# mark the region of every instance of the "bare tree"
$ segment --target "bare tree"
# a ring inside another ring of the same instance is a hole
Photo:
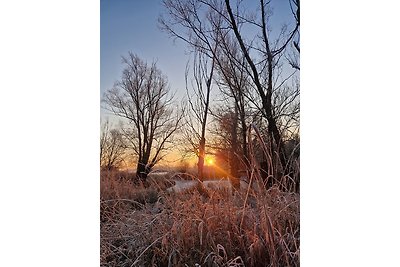
[[[122,133],[116,129],[110,129],[110,124],[108,120],[103,123],[101,131],[100,142],[100,165],[102,169],[110,170],[118,168],[124,160],[124,156],[127,148],[125,142],[124,142]]]
[[[182,116],[178,111],[173,109],[173,95],[170,94],[167,79],[156,66],[154,61],[150,66],[136,55],[129,53],[128,57],[122,59],[125,66],[123,71],[121,80],[115,83],[114,87],[105,93],[103,101],[107,104],[106,108],[118,116],[127,119],[128,123],[128,127],[125,131],[131,148],[137,158],[136,178],[145,181],[148,174],[157,162],[158,162],[166,155],[162,152],[167,149],[173,134],[179,127]]]
[[[259,13],[249,13],[241,5],[242,1],[237,1],[233,9],[229,0],[163,0],[167,11],[167,17],[160,17],[161,27],[173,37],[182,40],[191,46],[201,50],[208,56],[214,59],[222,77],[229,77],[227,65],[223,58],[228,58],[228,63],[237,70],[241,68],[248,76],[248,81],[252,89],[251,93],[244,92],[244,87],[236,87],[237,93],[244,97],[235,99],[239,101],[243,99],[252,100],[260,107],[260,114],[266,119],[271,146],[275,154],[274,161],[284,169],[287,164],[287,156],[285,152],[284,133],[280,127],[282,123],[278,122],[280,114],[276,114],[280,109],[274,106],[275,99],[286,94],[281,92],[284,87],[278,80],[280,74],[279,65],[289,45],[299,33],[299,5],[297,0],[292,0],[292,9],[295,14],[294,18],[296,22],[290,30],[287,26],[282,27],[281,31],[275,36],[271,34],[271,28],[270,19],[272,15],[271,1],[259,0]],[[234,47],[237,48],[239,57],[235,55]],[[217,49],[214,49],[214,44],[218,44]],[[230,78],[224,80],[234,82]],[[297,41],[293,44],[299,47]],[[242,105],[238,103],[239,110]],[[246,32],[249,28],[253,29]]]
[[[240,124],[239,130],[241,139],[237,138],[237,134],[233,135],[232,150],[238,159],[235,161],[239,161],[239,157],[248,167],[247,126],[250,108],[248,99],[245,97],[249,95],[249,82],[250,77],[246,71],[245,67],[246,63],[244,57],[239,54],[237,45],[230,40],[228,35],[221,43],[222,48],[220,51],[220,65],[217,69],[219,76],[218,84],[220,91],[230,99],[233,99],[234,109],[234,120],[233,129],[235,133],[237,133],[238,123]],[[237,177],[237,169],[240,164],[232,164],[234,169],[232,174]],[[241,145],[241,154],[238,150]],[[239,146],[238,142],[240,139],[241,143]]]
[[[191,83],[191,90],[189,90],[188,81],[189,72],[187,68],[185,77],[187,96],[190,109],[186,117],[187,126],[186,137],[198,157],[198,175],[200,180],[203,180],[204,163],[206,151],[206,130],[210,101],[210,95],[215,62],[212,60],[210,67],[208,61],[204,54],[198,51],[195,54],[193,61],[193,73]],[[193,135],[198,140],[192,140]]]
[[[264,0],[260,0],[261,14],[261,23],[258,23],[254,20],[249,22],[259,28],[263,45],[262,53],[264,54],[265,66],[267,74],[266,85],[265,90],[261,80],[261,74],[257,68],[256,63],[257,63],[250,55],[249,49],[253,46],[248,44],[246,45],[243,37],[239,30],[238,23],[243,20],[238,15],[233,13],[229,0],[225,0],[226,7],[229,18],[229,22],[232,27],[234,33],[242,52],[246,59],[251,71],[250,71],[253,82],[261,98],[262,104],[268,124],[268,131],[275,142],[281,165],[286,167],[286,157],[280,129],[278,127],[273,111],[272,94],[273,96],[273,73],[276,62],[282,54],[286,47],[298,30],[299,24],[297,24],[287,38],[282,42],[275,42],[281,44],[273,48],[268,32],[267,15],[266,8],[269,3],[269,1],[265,3]]]
[[[193,52],[198,60],[194,65],[193,75],[195,83],[192,87],[194,93],[193,97],[189,96],[189,102],[192,118],[188,119],[189,131],[188,136],[193,135],[198,137],[199,143],[191,141],[193,149],[198,151],[198,171],[199,179],[203,179],[203,173],[206,143],[205,135],[210,102],[210,93],[214,70],[217,63],[216,52],[220,37],[214,29],[218,29],[223,27],[222,23],[223,21],[221,17],[217,16],[211,11],[204,11],[203,16],[208,19],[203,19],[199,14],[201,7],[199,6],[200,2],[196,0],[181,1],[165,0],[164,3],[168,11],[168,18],[160,17],[160,27],[173,37],[181,39],[189,45],[189,49]],[[179,34],[171,25],[176,25],[175,21],[179,21],[182,30],[187,32],[183,35]],[[195,124],[200,125],[199,129],[195,129]],[[206,65],[210,65],[208,69]],[[205,88],[202,84],[205,83]]]

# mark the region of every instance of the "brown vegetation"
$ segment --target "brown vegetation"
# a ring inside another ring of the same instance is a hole
[[[198,190],[180,194],[167,194],[164,189],[170,185],[169,178],[149,179],[150,186],[133,185],[130,179],[124,179],[115,172],[103,172],[101,186],[101,266],[197,266],[251,266],[299,266],[299,243],[300,237],[299,194],[283,192],[276,187],[256,193],[251,190],[232,194],[222,191],[213,191],[202,195]],[[254,182],[261,182],[258,178]]]

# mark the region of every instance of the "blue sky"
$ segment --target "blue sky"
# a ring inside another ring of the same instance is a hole
[[[101,34],[100,39],[101,66],[100,77],[100,85],[101,95],[113,86],[114,82],[120,78],[122,71],[121,57],[127,55],[129,51],[135,53],[141,58],[149,62],[156,60],[159,68],[168,78],[171,90],[178,92],[177,97],[185,96],[185,82],[184,77],[185,69],[189,56],[186,52],[186,46],[182,41],[178,40],[174,42],[166,33],[161,31],[157,25],[159,14],[163,12],[162,0],[136,0],[132,1],[124,0],[100,0],[100,30]],[[275,0],[274,5],[274,30],[279,29],[282,22],[292,18],[289,7],[288,0]],[[246,4],[256,5],[259,1],[245,1]],[[104,116],[108,111],[101,110],[101,115]]]
[[[102,0],[100,5],[101,11],[100,19],[101,21],[101,44],[100,48],[101,56],[101,68],[100,77],[101,95],[113,86],[114,82],[120,78],[122,71],[121,56],[126,56],[129,51],[135,53],[141,58],[149,62],[149,63],[156,59],[157,65],[168,78],[172,90],[184,91],[184,72],[188,56],[185,55],[185,45],[181,42],[175,42],[165,33],[160,31],[157,25],[157,19],[162,10],[162,2],[157,0],[139,1],[128,1],[120,0],[110,1]]]

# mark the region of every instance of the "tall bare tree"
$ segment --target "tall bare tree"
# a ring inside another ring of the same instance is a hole
[[[211,88],[215,64],[213,59],[210,64],[202,52],[196,51],[193,61],[193,72],[190,90],[188,85],[189,81],[188,82],[189,72],[187,68],[186,73],[186,88],[189,106],[187,117],[187,126],[186,137],[191,144],[198,157],[198,175],[200,180],[203,180],[204,164],[206,149],[206,129],[209,112]],[[198,140],[192,140],[193,135]]]
[[[246,59],[249,66],[252,79],[257,90],[261,98],[262,104],[268,124],[268,130],[276,145],[276,150],[278,153],[281,165],[285,167],[287,161],[281,132],[277,125],[276,118],[273,112],[274,107],[272,102],[273,90],[273,74],[277,59],[279,59],[290,41],[297,32],[300,24],[297,24],[286,39],[280,42],[274,42],[280,44],[277,46],[273,46],[268,31],[267,14],[266,9],[270,3],[269,1],[260,0],[261,14],[261,19],[260,23],[255,20],[246,20],[258,28],[261,36],[263,58],[267,75],[266,83],[266,87],[265,89],[262,83],[260,70],[257,66],[257,61],[251,57],[249,50],[253,47],[251,44],[246,44],[242,35],[239,30],[238,24],[243,23],[243,20],[239,13],[233,13],[229,0],[225,0],[226,9],[229,17],[228,19],[241,50]],[[264,66],[261,70],[264,71]]]
[[[148,64],[133,53],[129,53],[129,56],[123,59],[124,68],[121,80],[115,83],[114,87],[105,93],[103,101],[106,103],[106,108],[118,116],[127,119],[129,128],[125,131],[127,135],[130,145],[137,159],[136,177],[141,180],[145,181],[149,173],[156,163],[160,161],[165,155],[163,151],[168,148],[169,143],[173,134],[179,127],[182,115],[179,111],[173,109],[173,95],[170,94],[167,79],[157,67],[155,63]]]
[[[218,83],[221,92],[229,98],[227,99],[233,99],[234,109],[234,113],[232,124],[234,121],[233,128],[235,133],[240,132],[240,138],[234,135],[232,141],[237,141],[232,143],[232,151],[235,151],[236,162],[240,160],[248,167],[247,126],[250,108],[248,99],[245,97],[249,95],[249,82],[250,77],[246,71],[245,67],[246,63],[244,57],[240,55],[237,45],[230,40],[229,36],[225,37],[220,44],[224,49],[220,49],[219,60],[220,64],[217,72],[219,76]],[[233,175],[238,177],[236,168],[240,166],[236,163],[232,164],[233,170]],[[241,154],[238,150],[241,145]],[[238,143],[239,138],[242,144]],[[240,126],[238,130],[238,122]]]

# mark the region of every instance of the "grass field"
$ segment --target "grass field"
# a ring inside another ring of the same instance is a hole
[[[101,172],[101,266],[299,266],[300,248],[300,231],[299,194],[284,192],[275,187],[255,192],[251,189],[232,192],[225,190],[209,190],[199,187],[183,193],[170,193],[165,190],[174,184],[170,174],[150,178],[147,186],[133,184],[128,174],[117,172]],[[254,183],[259,182],[255,178]]]

